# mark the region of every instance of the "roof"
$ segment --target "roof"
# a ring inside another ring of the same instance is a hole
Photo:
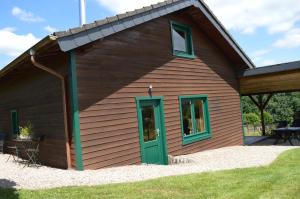
[[[57,42],[62,52],[67,52],[100,39],[124,30],[163,16],[192,6],[198,8],[208,19],[215,28],[249,68],[255,68],[254,64],[242,49],[232,37],[208,7],[202,0],[168,0],[163,2],[122,14],[121,14],[101,20],[95,21],[94,23],[86,24],[80,27],[70,29],[66,31],[56,32],[51,35],[47,36],[35,45],[26,51],[0,71],[0,77],[4,76],[5,74],[23,60],[29,57],[29,50],[33,49],[37,51],[43,46],[47,45],[51,42]]]
[[[269,74],[273,73],[284,72],[295,70],[299,70],[300,68],[300,61],[295,61],[293,62],[283,63],[279,64],[262,67],[257,68],[253,69],[251,69],[244,71],[241,75],[241,77],[249,77],[259,75]]]
[[[180,10],[186,8],[193,6],[199,9],[209,20],[213,25],[221,34],[224,38],[243,60],[249,68],[255,68],[255,66],[251,60],[237,43],[226,30],[224,27],[208,7],[202,0],[168,0],[163,2],[122,14],[121,14],[101,20],[95,21],[94,23],[86,24],[81,27],[74,28],[67,31],[55,32],[54,34],[57,38],[60,47],[62,51],[66,52],[100,39],[124,30],[141,24],[160,17]]]

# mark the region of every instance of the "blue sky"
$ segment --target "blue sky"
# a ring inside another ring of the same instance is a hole
[[[257,66],[300,60],[300,5],[298,0],[238,0],[205,0],[211,9]],[[65,30],[71,27],[79,26],[79,0],[28,0],[24,1],[18,0],[0,0],[0,6],[1,10],[0,15],[0,69],[6,65],[20,54],[26,50],[36,42],[52,32],[58,30]],[[87,21],[91,22],[122,12],[131,10],[154,3],[159,2],[159,0],[87,0]]]

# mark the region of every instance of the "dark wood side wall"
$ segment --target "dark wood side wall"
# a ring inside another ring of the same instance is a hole
[[[61,84],[59,79],[43,71],[32,66],[28,59],[28,61],[22,64],[18,67],[18,71],[11,71],[5,80],[1,80],[0,87],[0,132],[6,133],[8,139],[11,139],[11,131],[10,110],[15,109],[18,111],[20,125],[25,125],[29,120],[34,126],[34,130],[37,135],[45,135],[45,139],[41,145],[40,152],[41,162],[46,165],[61,168],[66,168],[66,157],[63,115],[61,89]],[[46,59],[38,60],[42,63],[52,68],[57,71],[65,72],[66,57],[61,55],[55,55],[55,57],[50,57]],[[7,145],[12,144],[8,140]]]
[[[95,169],[106,167],[140,163],[140,150],[135,98],[137,96],[148,96],[148,85],[153,84],[153,96],[164,96],[165,123],[167,134],[167,144],[169,154],[178,155],[191,153],[209,149],[242,144],[242,125],[240,107],[240,99],[238,89],[238,82],[233,65],[210,38],[202,32],[189,16],[182,14],[174,14],[147,23],[104,39],[82,51],[77,51],[78,82],[81,138],[83,151],[83,158],[85,169]],[[208,94],[212,133],[212,139],[206,140],[183,146],[182,142],[178,96],[194,94]],[[191,26],[193,34],[193,42],[197,58],[193,60],[174,57],[171,52],[170,19]]]

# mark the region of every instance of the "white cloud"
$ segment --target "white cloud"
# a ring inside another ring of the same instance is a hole
[[[294,27],[296,23],[300,21],[300,5],[299,0],[284,0],[286,1],[278,0],[230,0],[204,0],[224,25],[227,29],[236,30],[242,33],[249,34],[255,33],[258,28],[266,28],[270,34],[280,32],[285,32]],[[161,0],[112,0],[96,0],[100,5],[105,7],[115,13],[121,13],[157,3],[163,1]]]
[[[239,31],[246,34],[250,34],[255,32],[259,28],[266,28],[270,34],[280,32],[284,32],[289,30],[294,27],[297,22],[300,21],[300,5],[299,0],[237,0],[205,0],[205,1],[220,20],[224,24],[226,28]]]
[[[53,33],[57,31],[57,29],[48,25],[49,26],[44,27],[44,31],[45,30],[50,33]]]
[[[273,45],[274,47],[281,48],[293,48],[300,47],[300,28],[295,28],[286,32],[286,33],[283,38],[276,41]]]
[[[28,22],[40,22],[45,20],[39,16],[36,16],[36,15],[32,13],[22,9],[16,6],[14,8],[13,6],[12,12],[11,10],[12,15],[23,21]]]
[[[96,0],[99,4],[103,6],[108,8],[110,10],[115,13],[122,13],[147,6],[160,2],[165,1],[163,0]]]
[[[252,57],[260,57],[265,55],[271,52],[271,49],[261,49],[256,51],[255,51],[252,53],[251,54]]]
[[[15,33],[15,29],[10,27],[0,29],[0,54],[8,56],[15,57],[19,55],[32,46],[40,40],[40,39],[36,37],[31,33],[26,34],[22,35],[19,35]]]
[[[262,61],[259,66],[266,66],[273,65],[279,63],[276,61],[271,59],[267,59],[267,60]]]

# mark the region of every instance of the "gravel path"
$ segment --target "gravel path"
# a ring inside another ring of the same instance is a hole
[[[211,171],[224,170],[238,168],[242,168],[267,165],[276,159],[280,153],[289,149],[295,148],[297,147],[285,146],[237,146],[233,147],[229,147],[197,153],[189,155],[176,157],[177,158],[189,159],[190,163],[164,166],[158,165],[144,165],[128,166],[90,171],[90,170],[81,172],[72,170],[63,170],[46,167],[34,168],[23,167],[23,165],[19,165],[11,161],[6,163],[7,155],[0,155],[0,187],[8,187],[30,189],[38,189],[59,187],[66,186],[95,185],[114,183],[131,182],[138,181],[166,176],[179,175]]]

